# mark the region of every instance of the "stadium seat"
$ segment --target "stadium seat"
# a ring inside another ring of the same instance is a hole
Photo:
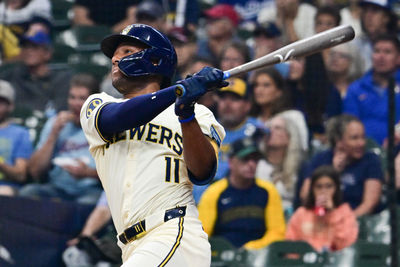
[[[362,241],[358,241],[357,243],[352,246],[337,252],[329,253],[329,258],[324,266],[329,267],[374,267],[378,266],[381,267],[390,266],[390,261],[389,256],[390,250],[389,245]]]
[[[79,52],[94,52],[100,50],[100,43],[105,36],[111,34],[111,30],[109,27],[100,25],[92,26],[80,26],[76,25],[67,30],[60,33],[56,36],[55,41],[56,43],[61,44],[67,45],[74,48]]]
[[[322,258],[320,254],[315,251],[310,244],[302,241],[280,241],[270,244],[267,248],[266,259],[265,266],[271,267],[292,266],[290,267],[310,266],[315,267],[319,266],[323,266]]]
[[[209,240],[211,247],[212,254],[211,265],[213,267],[244,267],[251,266],[246,264],[247,254],[245,250],[237,250],[229,241],[224,238],[220,237],[210,237]]]
[[[51,0],[52,9],[53,21],[52,19],[53,26],[57,32],[58,31],[64,30],[69,27],[70,27],[71,23],[70,19],[69,18],[69,13],[72,7],[73,3],[72,1],[64,0]]]

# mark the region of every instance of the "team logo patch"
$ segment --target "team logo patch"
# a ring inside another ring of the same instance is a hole
[[[217,131],[214,127],[213,124],[210,128],[211,133],[212,137],[217,143],[217,144],[219,147],[221,143],[221,139]]]
[[[86,111],[86,117],[89,118],[92,114],[93,112],[96,108],[97,107],[104,102],[99,98],[94,98],[96,99],[91,100],[88,105]]]

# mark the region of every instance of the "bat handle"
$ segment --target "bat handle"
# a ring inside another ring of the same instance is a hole
[[[225,80],[229,78],[230,78],[231,74],[229,71],[224,71],[223,74],[223,80]]]

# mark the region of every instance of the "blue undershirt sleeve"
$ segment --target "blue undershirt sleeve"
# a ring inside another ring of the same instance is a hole
[[[175,85],[156,92],[135,97],[127,101],[120,103],[110,103],[105,105],[101,110],[99,114],[99,131],[104,135],[120,132],[140,126],[150,121],[173,103],[174,103],[176,98],[175,91]]]

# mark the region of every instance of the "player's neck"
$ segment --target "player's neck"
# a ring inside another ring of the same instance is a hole
[[[134,98],[134,97],[146,94],[148,94],[159,91],[160,89],[160,87],[158,83],[156,82],[153,82],[145,84],[141,87],[137,87],[134,91],[127,92],[129,93],[124,94],[124,98],[131,99],[129,98]]]

